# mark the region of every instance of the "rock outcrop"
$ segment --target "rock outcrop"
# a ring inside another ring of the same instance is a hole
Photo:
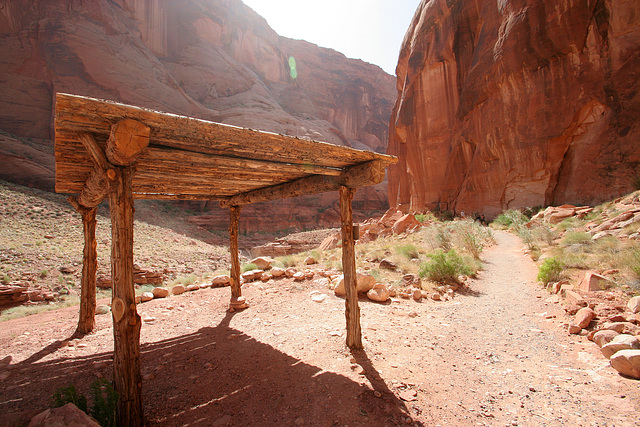
[[[473,212],[480,211],[492,216],[506,209],[540,205],[593,204],[630,192],[640,164],[640,126],[636,120],[640,106],[638,70],[640,59],[640,2],[628,0],[569,0],[561,3],[551,0],[506,0],[502,1],[433,0],[422,2],[404,39],[397,69],[398,97],[392,114],[389,153],[399,156],[399,163],[389,169],[389,198],[391,206],[400,206],[405,212],[432,209]]]
[[[44,146],[41,141],[51,141],[54,94],[64,92],[109,99],[158,110],[359,148],[385,152],[388,139],[388,122],[395,95],[392,77],[378,67],[307,42],[279,37],[261,17],[239,0],[196,0],[188,2],[165,0],[64,1],[58,0],[43,2],[0,0],[0,93],[0,131],[0,159],[9,160],[10,170],[0,170],[0,178],[50,188],[53,171],[51,144]],[[266,204],[242,213],[252,220],[246,224],[252,229],[290,224],[302,228],[318,222],[333,226],[335,214],[331,207],[336,195],[325,195],[302,201]],[[387,209],[385,185],[359,193],[356,203],[369,204],[379,211]],[[215,205],[202,203],[191,206],[211,215],[209,225],[216,228],[224,214]],[[293,206],[310,207],[311,211],[303,209],[295,216]],[[318,205],[328,212],[320,214]],[[21,173],[22,168],[29,169],[30,173]]]

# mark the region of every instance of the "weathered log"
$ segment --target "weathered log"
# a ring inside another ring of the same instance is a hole
[[[299,179],[285,183],[259,189],[236,195],[227,200],[221,200],[220,205],[224,208],[233,205],[241,205],[285,198],[294,197],[306,194],[312,194],[330,191],[337,191],[343,186],[354,189],[366,186],[378,184],[383,181],[385,170],[385,163],[378,160],[372,161],[350,167],[343,171],[341,175],[337,177],[325,176],[312,176]]]
[[[95,167],[91,173],[76,201],[85,208],[93,208],[99,205],[103,201],[107,194],[107,176],[105,172],[97,167]]]
[[[78,201],[75,197],[69,197],[68,200],[82,216],[83,222],[84,245],[83,256],[83,263],[81,281],[81,297],[77,332],[84,334],[90,333],[95,328],[96,294],[97,251],[97,244],[95,236],[96,224],[96,208],[88,209],[80,205]]]
[[[345,311],[347,335],[346,338],[346,345],[352,349],[363,349],[362,343],[360,319],[360,311],[358,303],[358,296],[356,284],[355,245],[353,230],[352,201],[355,190],[342,185],[340,192],[341,227],[342,237],[342,262],[344,278],[345,292]]]
[[[95,137],[90,133],[83,132],[78,135],[78,137],[89,154],[94,164],[100,169],[106,172],[106,171],[112,167],[109,163],[103,150],[99,145]]]
[[[105,153],[110,162],[115,165],[128,166],[134,163],[141,155],[147,147],[149,143],[150,128],[144,124],[135,120],[129,119],[125,119],[118,122],[112,126]]]
[[[240,215],[241,206],[230,206],[230,223],[229,227],[230,247],[231,269],[230,273],[232,298],[237,298],[241,296],[240,275],[239,251],[238,244],[239,218]]]
[[[141,391],[142,382],[140,366],[140,337],[141,319],[136,309],[133,276],[133,225],[134,211],[132,189],[132,168],[118,168],[113,179],[108,180],[112,230],[111,274],[113,283],[113,291],[112,310],[114,326],[114,386],[119,395],[117,411],[118,425],[143,426],[142,396]]]

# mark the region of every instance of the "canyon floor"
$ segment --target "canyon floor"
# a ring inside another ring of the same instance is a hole
[[[594,344],[581,335],[568,336],[562,323],[566,321],[565,313],[536,282],[536,266],[525,254],[518,238],[506,232],[495,231],[496,244],[483,253],[485,269],[449,302],[394,300],[387,305],[360,300],[364,350],[352,354],[345,346],[344,300],[312,282],[294,283],[286,279],[244,284],[243,291],[251,305],[247,310],[228,314],[229,288],[210,288],[140,304],[140,315],[148,320],[141,329],[144,412],[148,426],[206,425],[373,426],[383,425],[466,426],[631,426],[640,424],[640,391],[637,381],[618,376]],[[98,315],[96,332],[83,337],[74,336],[77,306],[3,322],[0,332],[0,357],[12,356],[12,363],[2,376],[0,392],[0,425],[21,425],[48,405],[55,389],[71,384],[88,395],[89,384],[98,377],[111,378],[112,332],[110,315]],[[329,294],[321,304],[310,299],[311,290]]]

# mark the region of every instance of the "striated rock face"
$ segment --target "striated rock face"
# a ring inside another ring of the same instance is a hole
[[[57,0],[42,2],[22,0],[0,0],[0,118],[0,129],[10,136],[52,140],[52,102],[57,91],[115,100],[136,105],[230,124],[314,139],[384,153],[388,139],[388,121],[395,96],[392,77],[376,66],[347,58],[340,53],[305,42],[279,37],[263,19],[239,0],[195,0],[187,2],[168,0]],[[10,171],[1,176],[23,183],[50,182],[51,163],[41,164],[40,179],[29,178],[20,172],[19,160],[13,156]],[[315,203],[298,202],[267,205],[269,224],[277,226],[278,212],[287,212],[293,204],[316,207]],[[374,197],[378,211],[386,208],[386,188],[379,186]],[[37,156],[22,156],[34,171]],[[331,206],[336,196],[328,194],[320,205]],[[310,227],[309,219],[302,218],[294,222]],[[49,146],[41,150],[52,157]],[[14,138],[17,145],[24,144],[19,138]],[[7,156],[17,150],[6,149]],[[313,220],[323,219],[317,213]]]
[[[400,162],[389,169],[389,204],[418,211],[436,208],[453,211],[482,212],[492,216],[505,209],[539,205],[594,204],[633,190],[633,182],[640,170],[640,95],[640,3],[633,0],[477,0],[423,0],[405,37],[397,69],[398,98],[392,113],[389,153],[399,156]]]

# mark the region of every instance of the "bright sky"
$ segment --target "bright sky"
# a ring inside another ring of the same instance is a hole
[[[267,20],[269,24],[279,35],[295,39],[300,39],[338,51],[350,58],[356,58],[378,65],[394,76],[401,43],[421,0],[322,0],[318,1],[300,0],[244,0],[242,1]]]

